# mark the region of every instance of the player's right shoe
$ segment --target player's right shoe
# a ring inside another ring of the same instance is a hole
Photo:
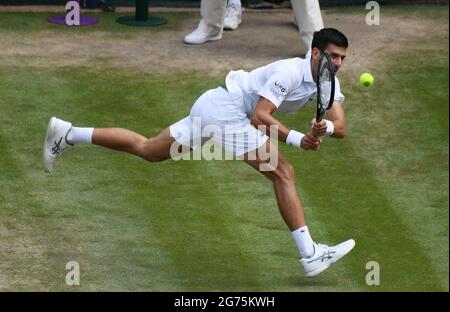
[[[61,156],[66,149],[73,145],[67,142],[67,135],[73,125],[69,122],[64,121],[55,117],[52,117],[49,122],[43,148],[44,168],[45,172],[50,173],[53,168],[55,160]]]
[[[309,258],[302,258],[300,262],[305,272],[306,276],[314,276],[320,273],[325,270],[344,256],[354,248],[355,242],[352,238],[346,241],[334,246],[330,246],[322,244],[318,244],[314,243],[314,255]]]

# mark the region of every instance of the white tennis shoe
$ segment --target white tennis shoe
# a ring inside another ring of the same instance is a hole
[[[230,5],[226,7],[226,8],[224,20],[224,29],[229,30],[236,30],[241,22],[242,13],[242,9],[241,6],[237,6],[233,4]]]
[[[301,265],[302,265],[306,275],[310,277],[318,274],[325,270],[344,256],[354,248],[355,242],[352,238],[346,241],[334,246],[329,246],[322,244],[318,244],[314,243],[314,255],[309,258],[302,258],[300,261]]]
[[[184,41],[185,43],[190,44],[202,44],[206,42],[211,41],[219,40],[222,38],[222,34],[223,30],[222,29],[218,30],[216,30],[212,27],[206,24],[202,19],[199,24],[197,28],[194,31],[189,34],[185,36]]]
[[[44,170],[49,173],[52,171],[54,164],[55,160],[61,156],[65,150],[73,145],[67,142],[67,135],[73,125],[69,122],[64,121],[55,117],[52,117],[49,122],[45,139],[43,151],[44,165]]]

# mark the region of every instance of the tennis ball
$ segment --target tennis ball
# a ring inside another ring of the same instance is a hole
[[[372,85],[373,85],[374,81],[374,77],[369,73],[362,73],[360,77],[360,85],[363,86],[368,87]]]

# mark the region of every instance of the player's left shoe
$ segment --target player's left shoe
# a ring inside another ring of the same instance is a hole
[[[55,117],[52,117],[49,122],[43,148],[44,168],[45,172],[50,173],[53,168],[55,160],[61,156],[65,150],[73,145],[67,142],[67,135],[72,127],[72,123],[64,121]]]
[[[355,245],[355,242],[352,238],[346,241],[334,246],[330,246],[322,244],[318,244],[314,243],[314,255],[309,258],[302,258],[300,261],[304,269],[306,276],[314,276],[329,268],[332,264],[336,262],[352,250]]]

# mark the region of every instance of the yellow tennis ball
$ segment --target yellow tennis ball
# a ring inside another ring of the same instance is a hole
[[[373,85],[374,81],[374,77],[369,73],[362,73],[360,77],[360,85],[365,87],[369,87],[369,86]]]

